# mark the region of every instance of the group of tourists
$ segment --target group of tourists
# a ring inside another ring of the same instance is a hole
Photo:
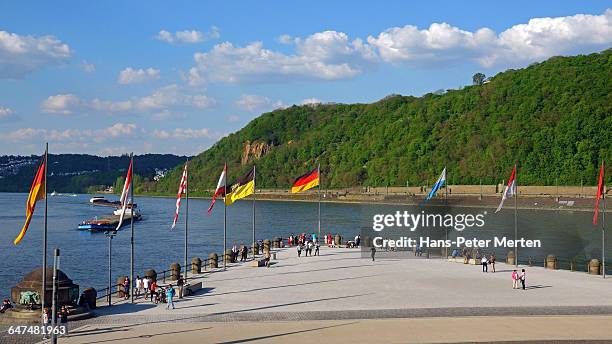
[[[133,290],[135,298],[142,296],[145,300],[149,299],[151,303],[157,304],[162,303],[167,303],[167,309],[171,308],[175,309],[173,300],[176,295],[176,291],[171,283],[166,287],[157,285],[157,281],[149,277],[142,278],[137,276]],[[183,299],[185,287],[185,282],[181,274],[179,276],[177,281],[178,293],[178,297]],[[126,301],[129,298],[130,284],[129,276],[125,278],[122,284],[123,290],[123,295]]]
[[[495,255],[492,254],[488,259],[486,255],[483,255],[481,258],[482,271],[486,273],[488,270],[489,265],[490,265],[493,273],[495,273],[496,272],[495,267],[496,259]]]
[[[60,307],[59,312],[56,312],[56,323],[63,327],[62,335],[67,336],[68,334],[68,329],[67,325],[68,319],[68,308],[64,305]],[[43,311],[43,321],[46,327],[52,325],[52,313],[50,308],[45,308]],[[48,338],[48,333],[45,333],[44,338]]]
[[[248,249],[246,245],[241,245],[239,250],[238,245],[234,244],[232,248],[232,257],[231,261],[236,262],[234,261],[238,261],[238,256],[240,256],[240,262],[243,262],[248,260]]]
[[[527,289],[526,288],[525,286],[526,280],[526,274],[525,269],[521,269],[521,270],[520,274],[516,269],[512,271],[512,275],[513,289],[521,289],[521,287],[519,287],[519,280],[523,290]]]
[[[313,248],[315,257],[320,255],[320,245],[318,241],[314,241],[310,240],[304,244],[300,243],[296,246],[297,250],[298,257],[301,257],[302,251],[305,251],[305,256],[312,256],[313,254]]]

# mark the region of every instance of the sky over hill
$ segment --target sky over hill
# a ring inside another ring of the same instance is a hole
[[[457,88],[469,84],[475,71],[489,76],[509,68],[523,67],[556,55],[572,55],[600,51],[612,46],[612,10],[607,2],[557,1],[470,2],[432,1],[418,4],[404,1],[373,2],[369,1],[311,1],[300,4],[279,1],[251,2],[226,1],[221,3],[144,1],[99,3],[68,1],[48,2],[21,1],[0,3],[0,154],[41,154],[44,141],[50,141],[53,153],[74,152],[107,155],[127,152],[195,154],[209,147],[220,138],[241,128],[262,112],[295,104],[318,102],[371,102],[390,94],[419,95],[439,89]]]

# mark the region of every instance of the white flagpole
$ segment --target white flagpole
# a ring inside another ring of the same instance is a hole
[[[319,180],[318,187],[318,238],[320,238],[321,234],[321,181],[320,166],[320,162],[318,163],[317,172]]]
[[[518,174],[517,163],[515,163],[515,176],[514,180],[515,188],[515,205],[515,212],[514,216],[515,224],[514,228],[515,230],[515,242],[517,242],[518,236],[518,204],[517,206],[518,200]],[[515,246],[515,267],[519,268],[518,267],[518,248],[516,244]]]
[[[253,177],[254,191],[252,199],[252,241],[251,250],[253,250],[253,260],[255,260],[255,252],[253,248],[255,244],[255,208],[256,204],[255,201],[256,195],[255,191],[256,185],[255,181],[256,177],[256,167],[254,164],[253,169]]]
[[[225,171],[224,194],[224,224],[223,245],[223,250],[222,254],[223,264],[223,269],[226,270],[226,258],[225,256],[226,252],[227,230],[227,206],[226,202],[227,194],[227,186],[228,176],[227,161],[225,164]]]
[[[134,216],[135,212],[134,207],[134,202],[133,187],[134,183],[133,176],[133,168],[134,170],[133,161],[133,153],[130,154],[131,159],[130,163],[132,167],[130,174],[130,211],[131,217],[130,215],[131,238],[131,256],[130,279],[130,289],[134,283],[134,259],[135,261],[134,252]],[[131,302],[133,305],[134,301],[134,289],[130,290]]]
[[[602,161],[602,178],[603,186],[602,184],[603,189],[602,196],[603,205],[602,218],[602,276],[605,280],[606,275],[605,264],[605,217],[606,209],[605,194],[606,190],[605,181],[605,161]]]
[[[185,193],[186,197],[185,212],[185,223],[184,254],[184,266],[185,270],[184,279],[185,281],[187,279],[188,269],[187,265],[188,261],[188,214],[189,208],[188,177],[189,173],[188,168],[189,159],[187,159],[185,167]]]
[[[46,305],[45,301],[46,291],[46,280],[47,258],[47,227],[48,195],[47,187],[48,167],[48,143],[46,143],[45,155],[44,160],[44,173],[45,177],[44,181],[45,195],[44,222],[43,237],[43,263],[42,286],[41,313],[41,318],[44,318],[44,312]],[[47,326],[45,325],[43,319],[43,326]]]

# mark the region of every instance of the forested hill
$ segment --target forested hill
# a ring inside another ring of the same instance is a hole
[[[49,192],[55,191],[59,192],[72,193],[92,192],[113,185],[119,176],[124,176],[129,165],[129,155],[104,157],[82,154],[50,154],[48,172],[49,176],[48,183]],[[28,192],[35,172],[41,160],[41,156],[0,156],[0,192]],[[147,154],[134,156],[136,173],[135,180],[152,179],[157,175],[161,176],[173,167],[186,160],[186,157],[168,154]]]
[[[516,159],[520,165],[520,183],[529,185],[566,184],[595,183],[599,163],[604,158],[612,165],[612,48],[603,52],[585,56],[555,57],[519,70],[508,70],[493,77],[487,83],[420,97],[390,96],[371,104],[334,104],[295,106],[263,114],[238,131],[222,139],[209,149],[193,159],[189,183],[196,194],[215,187],[224,162],[228,162],[230,181],[246,172],[255,163],[257,167],[256,183],[260,187],[288,188],[295,177],[313,169],[320,159],[323,187],[403,185],[425,185],[435,180],[444,166],[448,166],[448,178],[450,183],[495,183],[507,178]],[[163,193],[175,193],[181,170],[177,167],[159,182],[148,186],[149,190]]]

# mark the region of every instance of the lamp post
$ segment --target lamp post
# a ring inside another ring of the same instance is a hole
[[[53,274],[53,278],[52,283],[53,283],[52,292],[52,330],[51,343],[56,344],[57,342],[57,335],[56,331],[57,321],[57,271],[59,267],[60,250],[56,248],[54,251]]]
[[[108,239],[108,298],[107,296],[109,306],[111,305],[112,297],[112,239],[116,236],[117,232],[115,231],[109,231],[105,233],[105,234]]]

